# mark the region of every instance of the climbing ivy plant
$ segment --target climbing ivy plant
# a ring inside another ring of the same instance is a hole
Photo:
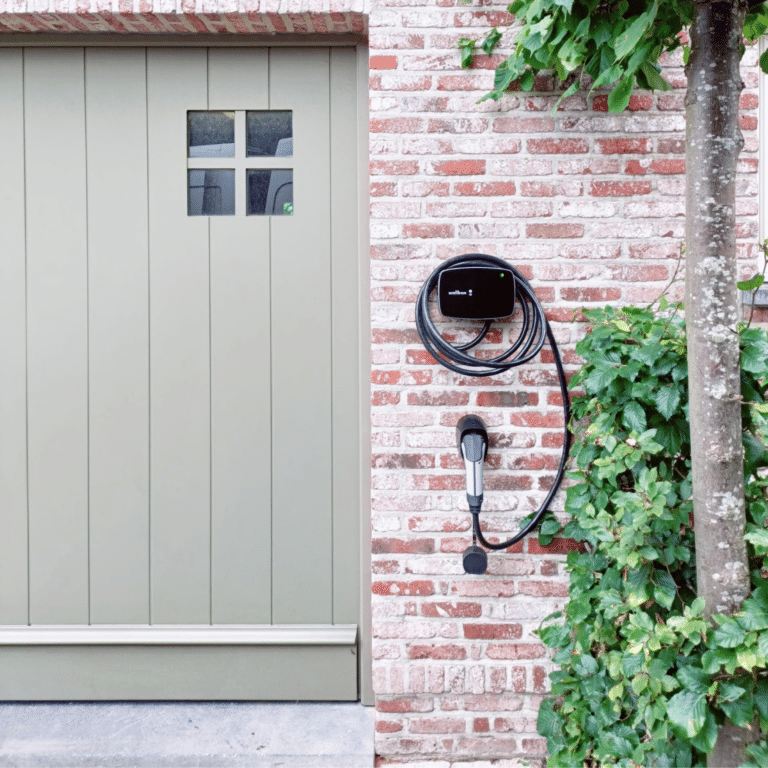
[[[745,327],[740,330],[748,551],[753,591],[739,612],[730,617],[716,612],[712,624],[703,619],[704,600],[696,597],[685,324],[662,297],[659,312],[632,307],[585,310],[591,330],[575,348],[586,362],[572,380],[574,431],[572,486],[567,489],[566,511],[572,516],[563,533],[583,543],[582,550],[569,553],[570,595],[565,611],[550,615],[538,632],[544,644],[554,650],[559,669],[550,674],[554,698],[545,699],[538,714],[538,731],[547,738],[550,768],[626,766],[704,766],[724,719],[753,730],[756,741],[747,748],[748,767],[768,766],[768,743],[759,734],[768,732],[768,509],[767,446],[768,335],[762,329]]]

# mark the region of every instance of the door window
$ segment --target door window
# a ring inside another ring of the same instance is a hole
[[[291,111],[254,110],[250,111],[189,111],[187,116],[188,215],[193,216],[246,215],[291,215],[293,211],[293,124]],[[237,210],[237,185],[244,185],[245,210]]]

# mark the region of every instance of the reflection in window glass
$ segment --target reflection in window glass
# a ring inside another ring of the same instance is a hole
[[[188,116],[188,157],[235,157],[234,134],[234,112],[198,111],[189,111]]]
[[[207,170],[188,170],[188,215],[235,215],[235,170]]]
[[[247,215],[291,215],[293,211],[293,171],[289,169],[280,169],[276,170],[247,170]]]
[[[247,157],[292,157],[292,111],[247,111],[246,116],[246,133]]]

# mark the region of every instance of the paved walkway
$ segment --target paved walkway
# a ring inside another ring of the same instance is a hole
[[[372,768],[374,762],[373,739],[373,708],[353,703],[154,703],[74,703],[0,704],[0,768],[246,768]]]

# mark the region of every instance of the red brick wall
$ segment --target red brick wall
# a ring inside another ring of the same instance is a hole
[[[461,253],[481,252],[505,258],[527,276],[543,303],[571,373],[579,363],[571,348],[584,331],[577,309],[607,303],[647,303],[656,298],[675,275],[684,229],[684,74],[679,56],[665,61],[673,91],[660,94],[636,93],[625,115],[609,114],[605,94],[572,96],[552,115],[558,95],[550,78],[537,77],[536,91],[476,104],[492,83],[492,62],[479,53],[472,71],[462,71],[456,45],[459,37],[476,37],[507,18],[503,12],[447,0],[393,0],[370,15],[370,89],[372,336],[374,686],[377,698],[377,753],[392,760],[521,758],[540,760],[546,749],[534,723],[552,664],[534,632],[544,616],[562,607],[568,592],[563,558],[571,543],[562,540],[545,549],[530,537],[506,554],[490,553],[488,576],[466,576],[461,568],[461,552],[472,542],[462,468],[455,445],[454,424],[464,413],[480,413],[493,434],[486,471],[485,519],[489,536],[509,537],[520,518],[539,505],[553,477],[562,442],[560,401],[551,356],[494,379],[471,379],[455,375],[435,363],[422,348],[413,321],[414,300],[423,281],[441,261]],[[739,245],[744,277],[753,272],[757,250],[757,54],[750,50],[744,59],[743,127],[746,141],[738,184]],[[497,352],[509,345],[510,327],[492,337]],[[682,269],[671,292],[682,294]]]

